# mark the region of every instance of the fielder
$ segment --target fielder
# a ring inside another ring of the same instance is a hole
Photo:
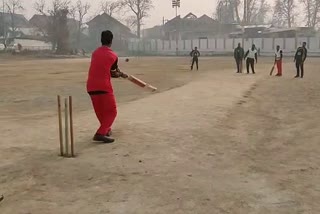
[[[200,57],[200,53],[197,48],[196,46],[195,49],[191,51],[190,56],[192,57],[192,61],[191,70],[193,70],[194,63],[196,63],[197,71],[199,67],[198,64],[198,57]]]
[[[295,78],[299,78],[300,76],[300,69],[301,71],[301,78],[305,77],[304,76],[304,63],[307,57],[307,53],[306,42],[303,42],[303,46],[298,48],[295,55],[294,60],[294,61],[296,64],[297,73],[295,77]]]
[[[96,132],[92,140],[107,143],[112,143],[115,141],[110,137],[112,133],[111,131],[111,127],[117,115],[117,109],[115,97],[113,92],[113,88],[111,82],[111,78],[118,78],[120,77],[127,78],[128,76],[120,71],[118,67],[118,57],[115,52],[113,52],[111,48],[113,37],[112,31],[103,31],[101,35],[101,40],[102,46],[98,48],[93,52],[91,62],[90,68],[88,73],[87,86],[87,91],[90,96],[95,113],[100,123],[100,127]]]
[[[277,72],[276,76],[282,76],[282,63],[283,55],[283,51],[281,50],[279,45],[277,45],[275,53],[275,65],[276,63],[278,74]]]
[[[254,44],[253,44],[251,49],[248,50],[245,55],[246,61],[247,74],[249,74],[249,68],[251,65],[252,73],[255,74],[255,70],[254,67],[255,61],[257,64],[258,59],[257,54],[257,50]]]

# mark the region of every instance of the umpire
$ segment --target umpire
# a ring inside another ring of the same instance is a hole
[[[244,56],[244,49],[242,48],[240,43],[238,43],[238,47],[236,49],[235,47],[234,53],[234,57],[236,62],[237,68],[237,73],[242,73],[242,64]]]

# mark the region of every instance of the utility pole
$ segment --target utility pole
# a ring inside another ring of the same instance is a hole
[[[180,0],[172,0],[172,7],[175,8],[176,14],[176,18],[178,15],[178,6],[180,9]],[[176,29],[175,33],[176,41],[176,55],[178,55],[178,37],[179,33],[178,29],[179,25],[178,27],[178,22],[176,22]]]
[[[7,34],[6,30],[5,15],[5,0],[2,0],[2,23],[1,27],[3,28],[3,43],[5,47],[6,50],[6,38]]]

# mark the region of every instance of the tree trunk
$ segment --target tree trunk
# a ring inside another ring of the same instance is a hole
[[[80,44],[81,36],[81,32],[82,20],[79,21],[79,27],[78,25],[79,29],[78,27],[77,41],[76,48],[79,49],[80,49]]]
[[[141,22],[138,18],[137,20],[137,35],[140,40],[141,37]]]
[[[235,11],[236,17],[238,23],[240,24],[241,20],[240,21],[239,10],[239,4],[238,0],[235,0],[235,9],[234,7]]]
[[[291,18],[290,7],[288,10],[288,18],[287,16],[288,22],[288,26],[290,29],[292,25],[291,21]]]
[[[247,11],[248,7],[247,9],[248,3],[247,5],[247,0],[244,0],[244,9],[243,20],[243,24],[246,25],[247,23]]]

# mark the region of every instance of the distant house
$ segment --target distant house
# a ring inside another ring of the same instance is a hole
[[[29,21],[30,24],[34,27],[38,29],[43,35],[47,35],[48,33],[48,22],[49,24],[52,20],[52,16],[40,15],[34,15]],[[78,31],[79,27],[79,21],[76,20],[71,18],[68,18],[67,23],[70,35]]]
[[[10,38],[14,37],[29,36],[32,34],[33,30],[32,26],[30,25],[28,21],[23,15],[19,14],[1,13],[0,11],[0,37],[4,37],[5,36],[10,39]]]
[[[38,29],[38,32],[44,37],[42,38],[47,38],[49,35],[49,30],[51,30],[47,27],[53,22],[53,18],[52,16],[40,15],[34,15],[29,21],[31,25]],[[68,31],[69,37],[69,47],[72,48],[77,48],[77,41],[80,24],[79,21],[76,20],[72,18],[68,18],[67,21],[67,25],[69,32]],[[82,33],[81,32],[80,38],[81,36],[81,40],[83,40],[87,39],[87,36]],[[80,43],[80,47],[83,48],[82,43]]]
[[[263,33],[266,32],[274,26],[271,25],[249,25],[245,26],[242,26],[237,29],[233,32],[229,34],[229,37],[232,38],[243,38],[241,37],[248,38],[259,38],[263,37]]]
[[[46,49],[50,48],[50,44],[44,43],[42,39],[38,34],[37,29],[32,26],[24,16],[20,14],[0,13],[0,43],[3,44],[9,48],[15,47],[18,44],[22,45],[23,48],[32,49],[34,48],[39,49]]]
[[[276,28],[272,25],[251,25],[249,26],[245,26],[244,25],[243,30],[238,29],[240,30],[230,33],[229,36],[231,38],[243,38],[241,37],[248,38],[286,38],[305,37],[311,37],[316,35],[316,31],[314,28],[310,27],[305,27],[283,28]]]
[[[286,28],[280,29],[274,28],[264,32],[263,35],[263,37],[268,38],[286,38],[305,37],[312,37],[316,35],[317,34],[316,30],[312,27],[297,27],[295,28]]]
[[[222,24],[206,15],[199,17],[199,18],[191,12],[182,18],[178,16],[166,22],[163,26],[159,27],[155,27],[150,29],[145,29],[146,38],[153,38],[157,39],[160,37],[165,40],[174,40],[178,38],[183,40],[192,39],[207,38],[211,38],[223,35],[227,35],[237,29],[237,25],[229,24]]]
[[[162,39],[164,36],[163,27],[161,26],[154,26],[154,27],[146,29],[143,29],[141,32],[142,38],[155,39]]]
[[[132,38],[137,38],[137,36],[132,33],[130,29],[119,21],[105,13],[103,13],[93,18],[93,19],[86,23],[88,26],[88,31],[89,37],[92,41],[92,48],[96,47],[100,45],[101,45],[100,39],[102,30],[103,31],[108,30],[112,31],[114,35],[113,46],[114,49],[121,50],[127,49],[127,41]]]

